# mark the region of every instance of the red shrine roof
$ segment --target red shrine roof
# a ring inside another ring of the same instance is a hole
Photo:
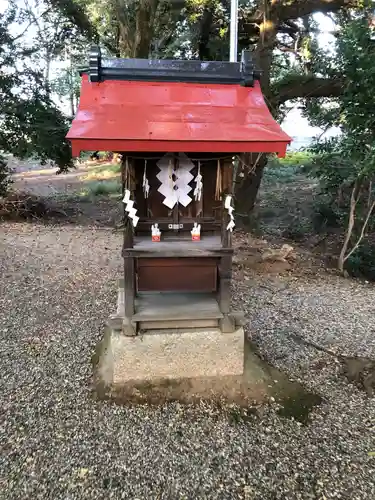
[[[226,152],[231,153],[254,152],[276,153],[280,156],[284,156],[291,139],[273,118],[264,100],[259,82],[254,80],[253,86],[241,86],[240,84],[179,82],[175,81],[133,81],[121,79],[106,79],[102,81],[90,81],[89,76],[84,74],[82,80],[81,95],[78,110],[67,137],[71,142],[74,157],[84,150],[147,152],[200,152],[205,153]]]

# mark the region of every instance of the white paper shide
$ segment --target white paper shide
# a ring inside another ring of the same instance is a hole
[[[186,207],[191,203],[192,199],[189,194],[192,189],[189,185],[193,178],[191,171],[194,167],[194,165],[184,153],[179,153],[178,169],[174,169],[173,157],[169,154],[164,155],[157,163],[157,165],[160,171],[157,175],[158,180],[162,183],[158,190],[164,197],[163,203],[169,208],[171,209],[178,203],[179,203]]]
[[[234,208],[232,205],[232,196],[228,195],[227,194],[225,201],[224,206],[227,211],[230,218],[230,220],[228,224],[226,229],[232,232],[235,226],[234,218],[233,214],[234,210]]]
[[[137,211],[134,207],[134,203],[135,202],[130,199],[131,194],[129,190],[125,190],[125,192],[124,197],[122,201],[125,205],[125,210],[127,213],[129,218],[132,222],[133,227],[136,227],[138,223],[139,219],[140,218],[136,215]]]
[[[145,160],[144,167],[143,180],[142,184],[144,196],[146,198],[148,198],[149,194],[150,187],[147,176],[147,160]]]
[[[195,178],[195,183],[196,185],[194,191],[194,197],[196,201],[201,201],[202,194],[203,188],[203,178],[201,174],[200,166],[200,162],[198,162],[198,168],[197,175]]]

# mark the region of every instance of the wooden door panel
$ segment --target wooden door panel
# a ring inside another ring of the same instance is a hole
[[[218,264],[217,259],[209,259],[179,258],[165,259],[138,259],[137,268],[137,287],[139,292],[146,291],[169,291],[202,292],[211,293],[217,291],[217,268]]]

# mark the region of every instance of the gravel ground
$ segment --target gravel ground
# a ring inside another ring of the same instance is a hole
[[[52,226],[2,223],[0,227],[0,403],[0,499],[194,499],[198,498],[223,499],[375,499],[375,446],[375,401],[345,381],[332,357],[295,342],[291,332],[344,354],[375,355],[374,314],[375,290],[373,286],[334,277],[285,277],[271,282],[257,277],[235,285],[235,298],[247,309],[253,338],[262,354],[279,368],[321,395],[325,401],[311,413],[311,422],[305,426],[294,420],[278,417],[272,406],[263,408],[262,415],[234,421],[224,412],[204,404],[198,407],[169,404],[158,407],[139,406],[125,407],[94,400],[91,391],[91,356],[103,332],[104,321],[115,308],[116,283],[121,267],[120,254],[121,236],[108,230],[84,226]]]

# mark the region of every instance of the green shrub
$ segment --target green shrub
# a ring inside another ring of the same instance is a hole
[[[6,158],[4,157],[0,154],[0,196],[5,196],[12,182],[11,176],[12,172],[10,168],[8,166]]]
[[[309,219],[300,215],[294,218],[289,224],[287,228],[282,231],[283,238],[289,239],[297,242],[305,239],[311,234],[312,230],[311,224]]]
[[[121,183],[117,180],[105,180],[99,181],[88,182],[84,190],[88,196],[98,196],[102,195],[121,194]]]
[[[334,202],[331,197],[325,194],[322,194],[317,196],[313,207],[312,224],[315,231],[319,233],[333,229],[338,228],[343,225],[343,218],[345,215],[337,206]]]
[[[282,166],[277,160],[273,160],[264,170],[264,181],[272,184],[279,183],[286,183],[293,182],[296,176],[299,172],[300,167],[292,165],[288,165]]]
[[[369,279],[367,280],[375,281],[375,247],[369,243],[367,241],[357,249],[348,259],[346,263],[346,269],[350,274],[354,276]]]

